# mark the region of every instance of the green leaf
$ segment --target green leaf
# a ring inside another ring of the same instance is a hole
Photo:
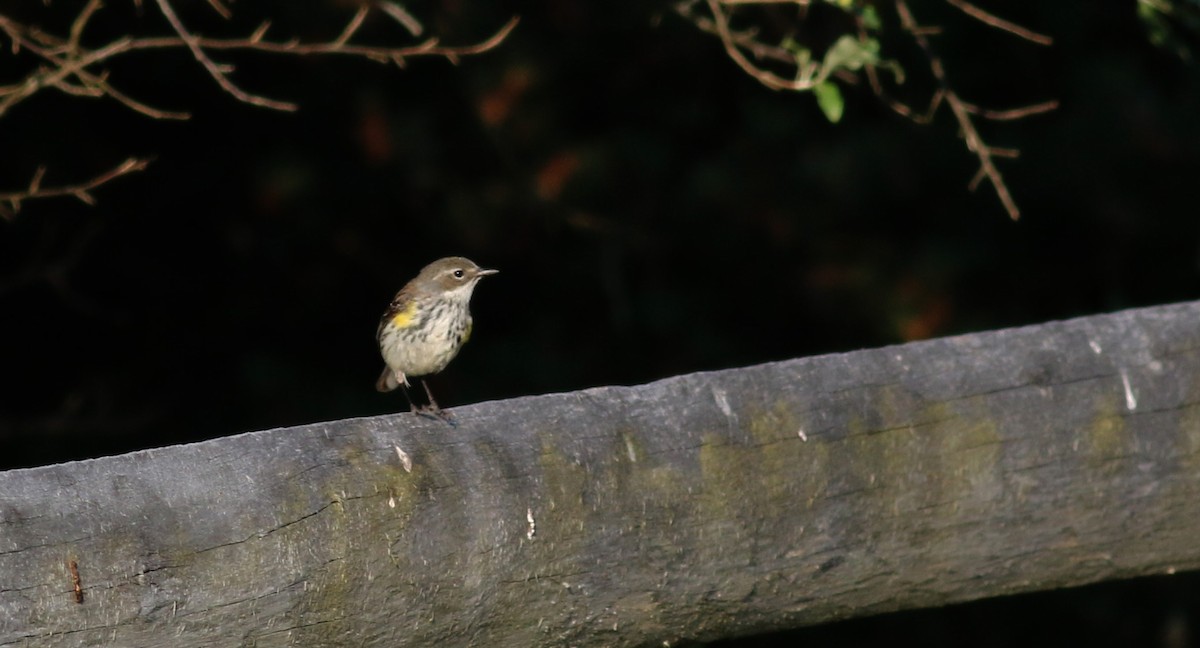
[[[831,123],[838,123],[843,115],[844,109],[844,101],[839,88],[836,84],[830,81],[825,81],[816,85],[813,89],[818,105]]]
[[[822,66],[822,74],[826,76],[840,68],[855,71],[860,69],[867,64],[876,65],[879,61],[879,42],[875,39],[869,39],[861,41],[851,35],[842,35],[826,52]]]
[[[861,17],[864,26],[868,29],[875,31],[881,30],[882,22],[874,6],[868,5],[862,10]]]
[[[818,78],[825,79],[838,70],[859,71],[864,65],[872,65],[891,72],[897,83],[904,83],[904,72],[897,61],[889,59],[881,59],[879,55],[880,45],[878,40],[871,38],[861,41],[851,35],[843,35],[826,51]]]

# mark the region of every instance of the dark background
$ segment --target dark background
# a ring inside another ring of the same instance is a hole
[[[132,155],[155,157],[148,170],[97,189],[94,208],[68,198],[28,202],[12,222],[0,222],[0,468],[29,466],[310,422],[399,411],[404,398],[372,389],[382,365],[372,334],[394,291],[432,259],[456,253],[502,271],[476,291],[474,340],[433,386],[443,405],[613,384],[1196,298],[1200,291],[1200,213],[1194,199],[1200,168],[1200,78],[1195,64],[1151,43],[1130,2],[1061,1],[989,8],[1056,39],[1047,49],[989,29],[940,3],[912,3],[920,21],[946,28],[934,41],[956,90],[967,100],[1001,109],[1058,99],[1059,111],[1017,122],[979,123],[985,142],[1021,149],[1021,159],[998,162],[1024,216],[1010,222],[989,186],[966,191],[977,166],[945,108],[931,126],[913,125],[881,105],[864,86],[842,88],[848,104],[841,124],[829,124],[810,95],[773,92],[739,71],[716,40],[659,3],[512,2],[471,5],[450,1],[405,5],[448,45],[481,41],[516,13],[522,24],[496,51],[459,62],[412,58],[405,69],[346,58],[216,54],[244,89],[301,104],[293,115],[254,108],[225,95],[185,51],[132,54],[109,64],[113,85],[155,107],[193,112],[189,122],[157,122],[114,103],[44,91],[0,119],[0,191],[19,189],[42,163],[48,185],[80,181]],[[835,624],[737,645],[1008,645],[1196,646],[1200,583],[1195,575],[1178,575]],[[274,38],[330,39],[353,13],[349,3],[243,2],[227,24],[199,1],[176,3],[186,22],[205,34],[241,35],[269,16]],[[123,32],[168,33],[153,4],[112,3],[98,14],[85,44],[97,46]],[[894,30],[885,34],[884,49],[909,72],[899,96],[923,105],[935,87],[912,43]],[[0,2],[4,14],[62,32],[78,5]],[[843,29],[841,12],[816,6],[798,36],[820,47]],[[377,12],[364,29],[363,42],[409,43],[399,25]],[[0,85],[14,82],[28,63],[2,42]],[[794,7],[764,18],[794,17]]]

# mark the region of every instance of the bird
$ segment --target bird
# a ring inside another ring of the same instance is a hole
[[[395,295],[380,320],[377,331],[377,339],[385,367],[376,384],[377,391],[389,392],[402,387],[412,412],[452,420],[437,404],[423,377],[441,372],[453,360],[471,335],[473,322],[469,309],[469,302],[479,279],[499,272],[493,269],[483,269],[467,258],[455,256],[439,259],[427,265]],[[429,401],[428,405],[416,407],[409,392],[410,378],[420,378]]]

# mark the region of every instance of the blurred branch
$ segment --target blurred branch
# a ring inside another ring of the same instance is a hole
[[[1016,24],[993,15],[964,0],[944,0],[949,4],[975,19],[990,26],[1013,34],[1017,36],[1043,46],[1049,46],[1053,44],[1053,38],[1040,34]]]
[[[992,184],[1003,207],[1012,220],[1019,220],[1020,212],[999,170],[994,163],[994,157],[1017,157],[1020,152],[1012,149],[999,149],[991,147],[984,142],[973,122],[972,115],[998,120],[1008,120],[1021,118],[1055,109],[1059,105],[1056,101],[1005,111],[986,110],[962,100],[950,86],[946,77],[945,68],[940,58],[933,49],[925,30],[918,25],[905,0],[895,0],[895,4],[903,29],[908,32],[921,49],[929,63],[930,70],[939,87],[923,121],[928,121],[941,102],[945,102],[950,108],[958,124],[969,151],[975,154],[979,161],[980,168],[968,186],[973,192],[985,178]],[[881,95],[881,87],[876,78],[871,86]],[[960,0],[946,0],[953,5]],[[900,104],[891,102],[893,109]],[[994,23],[983,21],[990,25]]]
[[[1005,211],[1014,221],[1021,215],[993,159],[999,157],[1017,157],[1019,151],[988,146],[981,137],[973,120],[977,118],[999,121],[1015,120],[1056,109],[1059,102],[1053,101],[1007,110],[992,110],[964,101],[949,85],[942,60],[934,51],[929,38],[942,32],[942,28],[918,25],[904,0],[896,0],[895,6],[901,30],[920,47],[937,85],[927,107],[921,111],[889,96],[880,79],[880,69],[891,72],[897,83],[903,83],[903,72],[898,63],[879,57],[880,44],[877,34],[884,27],[875,4],[827,2],[851,15],[858,28],[856,36],[842,35],[822,53],[815,53],[786,36],[779,45],[766,42],[758,27],[736,30],[731,27],[732,15],[745,7],[786,4],[796,4],[798,9],[797,23],[806,19],[811,0],[682,0],[675,5],[675,11],[698,28],[719,38],[728,57],[750,76],[768,88],[798,92],[814,91],[819,105],[832,122],[841,116],[842,99],[832,77],[846,84],[858,83],[864,75],[875,95],[895,112],[918,123],[929,123],[940,106],[948,105],[958,123],[967,147],[979,160],[980,170],[968,186],[973,190],[985,179],[992,184]],[[1054,39],[987,12],[965,0],[944,0],[950,5],[982,24],[1040,45],[1050,46]],[[794,74],[766,69],[765,63],[779,70],[794,70]],[[697,11],[698,6],[707,6],[707,12]]]
[[[767,87],[778,90],[808,91],[831,75],[848,84],[856,84],[859,80],[850,70],[835,66],[823,66],[816,62],[802,60],[796,52],[783,46],[769,44],[760,40],[759,30],[755,28],[737,31],[730,27],[729,14],[721,6],[793,4],[802,7],[808,7],[810,0],[707,0],[708,16],[693,11],[699,0],[683,0],[675,5],[675,11],[703,31],[717,36],[722,42],[729,57],[751,76]],[[757,61],[768,61],[797,69],[795,77],[789,80],[756,64],[750,57]]]
[[[175,35],[164,37],[140,37],[130,34],[122,35],[103,45],[91,48],[84,45],[86,32],[93,17],[103,6],[101,0],[88,0],[75,17],[66,36],[57,36],[0,14],[0,38],[7,37],[13,55],[28,52],[41,63],[14,83],[0,86],[0,118],[11,108],[49,87],[76,97],[93,98],[107,97],[136,112],[155,119],[189,119],[189,113],[155,108],[114,88],[106,71],[97,68],[103,63],[129,52],[162,49],[187,49],[224,92],[245,103],[274,110],[295,111],[298,105],[245,91],[230,78],[234,66],[212,60],[209,51],[245,51],[298,56],[342,55],[403,66],[410,57],[441,57],[455,64],[463,57],[482,53],[497,47],[517,25],[519,19],[514,17],[492,36],[476,44],[461,46],[443,46],[437,38],[429,38],[417,44],[397,47],[360,45],[350,42],[375,6],[415,35],[421,33],[421,25],[396,2],[363,4],[335,39],[327,42],[273,41],[264,39],[271,23],[265,21],[249,36],[238,38],[206,38],[193,33],[179,16],[170,0],[154,0]],[[62,189],[88,202],[92,200],[87,190],[144,166],[145,162],[131,159],[119,167],[120,172]],[[49,196],[46,191],[0,194],[7,206],[0,215],[9,218],[18,211],[22,200]],[[224,19],[232,17],[231,9],[219,0],[207,0],[207,5]],[[127,167],[135,161],[137,168]]]
[[[728,56],[748,74],[767,87],[778,90],[804,91],[809,89],[824,79],[815,79],[812,73],[813,68],[808,68],[799,62],[794,54],[789,57],[790,63],[796,66],[796,77],[790,80],[757,66],[747,58],[741,49],[747,42],[755,44],[755,39],[743,37],[739,41],[734,39],[729,26],[728,17],[719,0],[706,0],[713,17],[713,30],[721,40]],[[766,51],[765,47],[751,48],[761,53]]]
[[[16,192],[0,193],[0,217],[9,220],[19,212],[23,201],[65,196],[73,196],[89,205],[95,204],[95,200],[90,191],[122,176],[145,169],[149,163],[148,159],[129,158],[116,167],[81,183],[54,187],[42,187],[41,182],[47,169],[43,166],[38,168],[26,189]]]
[[[692,12],[692,7],[697,4],[695,0],[685,0],[675,5],[676,12],[690,21],[703,31],[720,37],[724,43],[727,38],[741,48],[746,50],[758,60],[771,60],[785,64],[794,64],[796,55],[782,47],[761,42],[758,38],[758,29],[753,29],[737,32],[730,30],[726,22],[723,34],[712,18]],[[728,5],[735,4],[745,4],[750,0],[723,0],[722,4]],[[784,3],[784,0],[765,0],[771,2]],[[785,0],[789,3],[796,0]]]
[[[985,119],[996,121],[1005,121],[1016,120],[1058,109],[1059,103],[1056,99],[1038,104],[1009,110],[993,110],[983,108],[963,101],[964,108],[972,114],[976,114]]]
[[[391,62],[403,67],[408,57],[427,56],[443,57],[456,65],[462,56],[481,54],[497,47],[519,23],[519,17],[513,17],[492,36],[474,45],[462,46],[442,46],[437,38],[430,38],[416,45],[395,48],[358,45],[352,45],[347,43],[361,24],[361,19],[351,21],[338,39],[327,43],[302,43],[297,41],[275,42],[261,40],[270,24],[265,22],[250,37],[243,39],[220,39],[196,38],[196,44],[203,49],[224,50],[242,50],[295,55],[328,55],[335,54],[355,56],[378,62]],[[146,49],[179,47],[185,44],[180,39],[168,38],[143,38],[132,43],[130,49]],[[364,14],[369,9],[363,8],[359,14]]]

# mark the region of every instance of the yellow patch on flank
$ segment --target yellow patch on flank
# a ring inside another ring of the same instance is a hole
[[[468,321],[467,325],[462,336],[462,343],[465,344],[470,338],[473,327],[473,322]]]
[[[392,325],[397,328],[404,328],[410,325],[416,314],[417,306],[416,300],[411,300],[404,309],[395,314],[391,321]]]

